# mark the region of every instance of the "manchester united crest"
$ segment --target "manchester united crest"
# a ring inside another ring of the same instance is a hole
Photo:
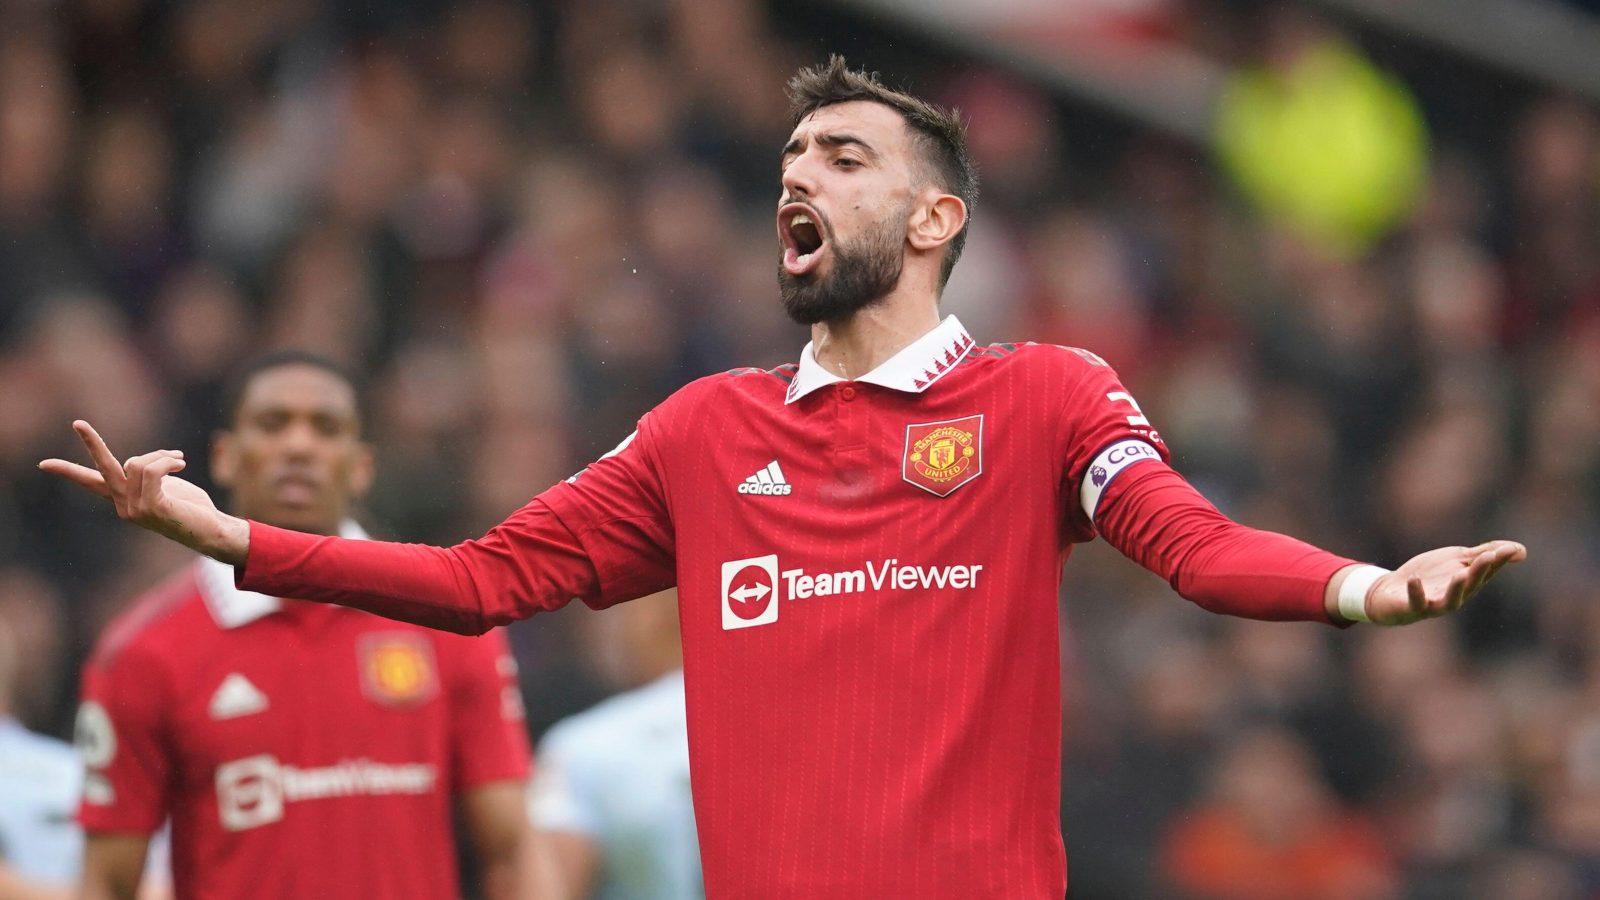
[[[941,497],[946,496],[982,473],[982,414],[962,418],[908,426],[903,461],[903,478],[908,482]]]
[[[413,705],[430,699],[438,692],[438,678],[431,644],[424,636],[402,632],[367,634],[360,639],[359,661],[364,692],[373,700],[389,705]]]

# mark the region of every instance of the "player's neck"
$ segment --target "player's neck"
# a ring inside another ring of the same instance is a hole
[[[342,523],[346,521],[346,516],[342,511],[337,519],[316,524],[296,523],[294,524],[283,522],[268,509],[254,510],[244,506],[235,505],[227,511],[235,516],[260,522],[275,527],[323,536],[340,536],[342,529]]]
[[[814,324],[812,328],[813,354],[819,365],[827,371],[847,380],[854,380],[873,370],[919,338],[936,328],[940,321],[936,299],[930,303],[927,298],[898,297],[892,294],[884,300],[841,320]]]

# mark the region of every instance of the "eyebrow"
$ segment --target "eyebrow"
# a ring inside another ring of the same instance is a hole
[[[284,403],[270,403],[253,410],[245,409],[240,410],[250,416],[278,415],[291,417],[304,416],[311,418],[324,418],[354,421],[360,417],[355,410],[347,409],[334,405],[319,405],[308,407],[299,407]]]
[[[859,146],[869,157],[876,159],[879,155],[873,147],[860,137],[846,133],[820,132],[812,136],[812,140],[826,147],[837,147],[849,145]],[[780,158],[785,161],[793,154],[798,153],[802,145],[801,139],[797,137],[791,139],[784,147]]]

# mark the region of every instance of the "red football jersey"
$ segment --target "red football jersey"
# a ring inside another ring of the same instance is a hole
[[[598,576],[598,606],[676,581],[681,598],[693,788],[708,894],[741,897],[1060,897],[1066,885],[1059,805],[1061,710],[1058,591],[1069,546],[1095,534],[1081,503],[1080,479],[1099,450],[1130,437],[1164,447],[1110,368],[1091,355],[1055,346],[977,346],[954,317],[854,383],[827,374],[807,347],[798,366],[742,371],[696,383],[646,416],[627,447],[541,497],[579,540]]]
[[[452,796],[479,784],[526,777],[529,754],[512,660],[503,634],[472,639],[390,621],[364,612],[238,591],[229,567],[206,560],[140,600],[107,631],[85,672],[76,736],[88,768],[80,817],[87,831],[149,834],[171,817],[173,883],[179,897],[457,897],[459,892],[452,828]]]
[[[1165,464],[1165,445],[1106,363],[1087,351],[1033,344],[978,347],[952,317],[865,376],[847,383],[821,369],[808,346],[798,366],[740,370],[694,382],[645,416],[634,435],[584,471],[539,496],[480,539],[445,548],[309,536],[253,523],[241,586],[344,604],[435,627],[472,633],[580,599],[598,608],[678,585],[684,649],[692,783],[708,895],[715,897],[1060,897],[1066,881],[1059,819],[1060,708],[1057,593],[1069,547],[1097,533],[1209,610],[1260,618],[1329,621],[1324,594],[1332,574],[1352,562],[1290,538],[1228,521]]]

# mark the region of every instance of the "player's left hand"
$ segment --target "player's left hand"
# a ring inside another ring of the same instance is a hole
[[[1446,547],[1422,553],[1375,582],[1366,599],[1367,614],[1375,624],[1400,625],[1445,615],[1458,609],[1504,566],[1527,559],[1527,550],[1521,543],[1505,540],[1495,540],[1472,547]]]

